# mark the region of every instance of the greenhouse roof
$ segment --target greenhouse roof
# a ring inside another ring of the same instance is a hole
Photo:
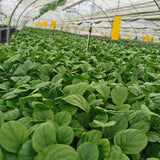
[[[58,22],[69,24],[75,24],[87,22],[100,23],[100,22],[113,23],[114,17],[118,16],[123,18],[121,19],[127,23],[132,23],[133,27],[137,28],[138,27],[143,28],[144,26],[156,28],[157,26],[159,29],[160,11],[160,0],[2,0],[2,12],[9,18],[14,9],[19,2],[22,1],[18,7],[13,17],[13,21],[16,23],[19,18],[20,24],[24,21],[27,23],[37,21],[50,21],[54,20]],[[151,24],[146,22],[151,21]],[[57,3],[61,3],[58,6]]]

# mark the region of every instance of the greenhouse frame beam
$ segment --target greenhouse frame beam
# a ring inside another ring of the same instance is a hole
[[[31,6],[39,0],[35,0],[27,6],[22,12],[19,17],[16,23],[16,26],[18,26],[19,21],[25,11]]]
[[[63,11],[77,5],[87,0],[79,0],[79,1],[68,6],[64,8],[63,7]]]
[[[19,2],[14,9],[10,17],[10,18],[8,26],[7,33],[6,42],[8,43],[9,42],[10,30],[10,26],[12,19],[13,16],[15,12],[19,6],[22,2],[24,0],[20,0]]]
[[[158,0],[154,0],[155,3],[159,9],[160,11],[160,7],[157,1]]]
[[[21,25],[23,22],[24,18],[28,17],[26,16],[28,15],[33,11],[38,8],[41,7],[45,6],[43,5],[45,4],[37,6],[34,8],[33,8],[26,13],[21,21]]]

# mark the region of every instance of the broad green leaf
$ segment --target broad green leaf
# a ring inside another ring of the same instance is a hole
[[[47,147],[41,152],[38,155],[35,159],[36,160],[78,160],[78,155],[76,151],[71,147],[67,145],[61,144],[54,144],[56,145],[51,145]]]
[[[153,143],[158,142],[160,142],[160,133],[152,131],[151,131],[147,133],[148,141]]]
[[[107,85],[101,84],[97,84],[95,87],[96,91],[102,95],[104,98],[105,96],[106,101],[109,97],[110,93],[110,87],[105,86]]]
[[[114,87],[116,88],[112,89],[111,94],[111,96],[113,103],[117,105],[118,106],[124,104],[124,103],[127,99],[128,95],[128,89],[124,87]]]
[[[50,75],[53,70],[52,65],[48,64],[45,64],[41,66],[41,71],[43,74]]]
[[[2,98],[2,99],[6,99],[5,100],[14,98],[18,95],[13,91],[9,92],[3,95]]]
[[[72,128],[74,132],[74,136],[77,137],[81,136],[81,135],[85,130],[83,126],[76,120],[72,120],[70,124],[70,125]]]
[[[120,147],[117,145],[112,145],[111,148],[111,152],[122,152]]]
[[[130,126],[130,129],[138,129],[142,131],[143,133],[147,133],[150,129],[150,124],[145,122],[139,122],[137,123],[136,123]]]
[[[98,127],[102,127],[102,128],[106,127],[110,127],[115,125],[116,123],[116,121],[111,121],[107,123],[102,122],[95,120],[93,120],[93,124],[94,124]]]
[[[70,95],[63,98],[62,99],[68,103],[78,107],[85,111],[85,112],[89,112],[90,111],[90,107],[88,103],[81,95],[76,94],[74,95]]]
[[[34,158],[36,154],[36,153],[33,148],[32,145],[32,140],[28,140],[30,141],[25,142],[22,147],[18,154],[18,160],[34,160]]]
[[[69,104],[67,105],[62,104],[61,109],[62,111],[66,111],[70,113],[72,115],[76,114],[78,109],[76,106],[70,105]]]
[[[159,158],[148,158],[145,160],[159,160]]]
[[[78,149],[77,151],[79,156],[79,159],[82,160],[98,160],[99,155],[99,151],[97,146],[94,144],[90,142],[86,142],[82,144],[81,144]]]
[[[53,112],[48,105],[41,103],[32,103],[33,107],[34,105],[33,118],[35,120],[41,120],[39,121],[44,120],[53,120],[54,118],[54,113]]]
[[[55,116],[55,120],[58,125],[61,126],[66,126],[70,124],[72,118],[70,113],[66,111],[61,111],[63,112],[58,112]]]
[[[149,157],[158,157],[160,154],[160,144],[156,143],[149,143],[151,144],[147,146],[146,153],[148,156]]]
[[[106,159],[109,160],[129,160],[129,159],[125,154],[118,152],[111,152],[108,158]]]
[[[113,138],[115,134],[122,130],[123,130],[127,129],[128,125],[128,120],[124,117],[126,116],[121,116],[117,115],[119,116],[113,116],[111,119],[111,121],[116,121],[116,124],[112,126],[108,127],[105,127],[103,132],[105,137],[109,139]]]
[[[136,124],[134,123],[144,122],[149,123],[151,119],[151,115],[150,115],[142,110],[136,110],[138,111],[134,111],[134,112],[130,114],[128,118],[131,125]]]
[[[3,123],[4,125],[4,119],[5,121],[4,115],[0,110],[0,128]]]
[[[20,117],[20,111],[16,108],[11,110],[10,110],[4,113],[4,116],[5,120],[9,121],[10,120],[15,120]]]
[[[18,160],[18,158],[17,154],[14,154],[10,152],[8,152],[2,148],[1,151],[2,149],[2,153],[3,157],[2,160]]]
[[[68,144],[68,145],[72,143],[74,137],[74,133],[71,127],[67,126],[62,126],[58,128],[57,133],[57,142],[60,144]]]
[[[99,159],[103,159],[102,160],[106,158],[107,158],[110,153],[110,143],[108,139],[101,139],[98,144],[99,152],[100,152],[99,157]]]
[[[91,130],[91,131],[84,133],[80,139],[78,143],[78,147],[85,142],[91,142],[95,144],[98,144],[100,140],[102,137],[102,133],[100,131],[96,130]]]
[[[42,95],[38,93],[37,94],[33,94],[25,97],[23,97],[19,99],[19,104],[20,106],[24,106],[26,102],[30,99],[34,98],[38,98],[42,97]]]
[[[133,159],[134,160],[139,160],[141,156],[139,152],[138,154],[133,154],[131,155]]]
[[[124,130],[117,133],[114,138],[114,143],[119,146],[121,147],[123,153],[128,154],[135,154],[139,153],[146,147],[147,143],[147,136],[143,133],[140,131],[136,129],[127,129],[129,130]]]
[[[31,125],[33,125],[31,121],[32,121],[32,118],[30,117],[24,117],[18,120],[18,122],[20,122],[22,124],[28,129],[31,127],[33,126]]]
[[[87,89],[88,85],[89,84],[82,82],[84,83],[80,83],[66,86],[63,90],[64,93],[67,94],[76,94],[83,95]]]
[[[42,123],[35,131],[33,135],[32,141],[33,147],[35,151],[39,152],[43,151],[43,149],[50,145],[55,144],[56,142],[56,132],[54,124],[50,122],[44,122],[46,123]]]
[[[22,146],[25,141],[27,141],[28,137],[28,132],[24,125],[23,125],[19,122],[14,121],[10,121],[5,123],[1,126],[0,133],[0,143],[3,148],[8,151],[12,153],[18,153]]]

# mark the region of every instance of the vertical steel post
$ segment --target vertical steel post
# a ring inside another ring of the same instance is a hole
[[[12,19],[13,16],[16,10],[23,0],[20,0],[19,2],[14,9],[10,17],[9,23],[8,26],[7,33],[6,42],[8,43],[9,42],[10,32],[10,26]]]
[[[91,38],[92,28],[92,23],[90,23],[90,27],[89,32],[87,45],[87,53],[89,50],[90,42]]]

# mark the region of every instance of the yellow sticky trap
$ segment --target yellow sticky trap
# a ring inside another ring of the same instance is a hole
[[[75,29],[75,32],[79,31],[77,30],[79,29]]]
[[[141,36],[139,39],[140,40],[142,40]]]
[[[102,37],[104,33],[105,32],[101,32]]]
[[[44,23],[41,23],[41,27],[43,28],[44,27]]]
[[[52,21],[52,29],[56,29],[56,21]]]
[[[67,33],[69,30],[69,28],[66,28]]]
[[[119,17],[116,16],[114,20],[113,26],[112,29],[112,39],[115,40],[119,40],[120,34],[119,35],[121,21],[122,19],[123,18]]]
[[[130,39],[130,36],[127,36],[127,39]]]
[[[43,23],[44,27],[47,27],[48,24],[45,20]]]
[[[39,27],[39,24],[37,24],[37,27]]]
[[[35,24],[35,27],[37,27],[37,24]]]
[[[153,42],[157,41],[155,40],[157,39],[153,39]]]
[[[144,40],[145,41],[151,41],[151,39],[149,35],[147,35]]]
[[[132,37],[131,35],[130,39],[134,38]]]
[[[110,37],[110,33],[108,36]]]

